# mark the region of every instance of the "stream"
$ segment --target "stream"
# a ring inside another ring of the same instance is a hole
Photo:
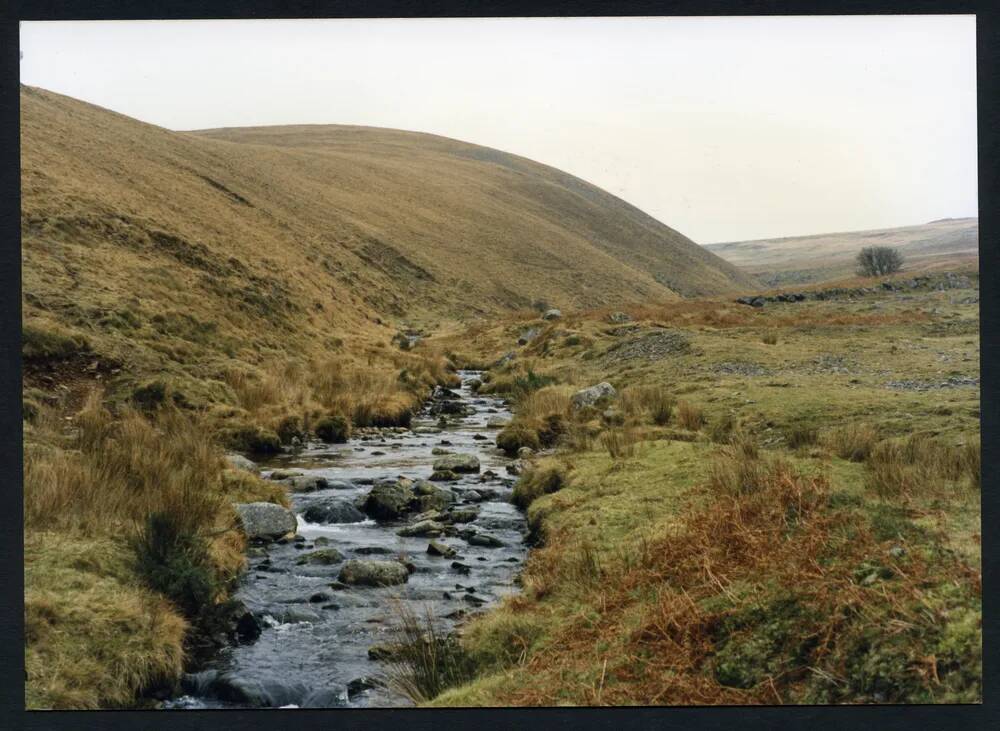
[[[486,428],[490,417],[511,417],[502,399],[474,394],[467,385],[479,372],[461,371],[462,386],[453,390],[469,413],[449,416],[447,426],[440,428],[428,402],[414,419],[410,430],[383,430],[382,436],[363,436],[338,445],[311,443],[295,453],[281,455],[260,466],[265,479],[274,470],[293,470],[327,479],[327,488],[305,493],[289,493],[299,526],[297,539],[249,549],[248,569],[236,594],[263,627],[256,641],[224,648],[202,669],[183,678],[183,694],[165,703],[166,708],[319,707],[377,707],[410,705],[408,699],[384,686],[383,663],[369,658],[369,647],[391,643],[399,621],[397,600],[422,619],[429,610],[442,630],[449,631],[468,613],[487,608],[516,589],[514,581],[526,555],[524,515],[509,502],[514,479],[505,469],[512,461],[494,446],[495,430]],[[398,522],[313,523],[302,517],[309,506],[333,497],[359,505],[377,481],[402,477],[425,480],[431,475],[435,449],[477,456],[482,466],[478,474],[461,474],[458,480],[432,483],[453,493],[456,501],[447,509],[463,517],[453,525],[460,535],[445,535],[433,539],[457,550],[457,556],[445,557],[428,554],[429,537],[400,537],[396,531],[415,522],[413,513]],[[352,559],[397,560],[402,557],[411,564],[407,583],[387,587],[341,586],[337,579],[343,564]],[[320,548],[340,551],[345,560],[329,565],[302,564],[299,558]],[[491,546],[469,544],[472,533],[497,539]]]

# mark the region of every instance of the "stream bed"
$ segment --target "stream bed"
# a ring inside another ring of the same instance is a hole
[[[413,420],[410,430],[384,430],[380,436],[364,436],[339,445],[313,444],[260,465],[264,478],[275,470],[294,470],[306,477],[324,477],[328,486],[311,492],[290,492],[298,523],[297,539],[251,548],[248,568],[236,595],[254,615],[262,629],[256,641],[223,648],[201,671],[184,676],[183,694],[165,703],[166,708],[340,707],[405,706],[410,701],[378,681],[385,678],[382,663],[369,657],[369,647],[391,643],[399,620],[399,602],[422,619],[429,610],[443,631],[450,631],[466,614],[489,607],[516,589],[514,581],[527,554],[525,516],[509,502],[514,479],[505,468],[513,462],[494,446],[496,428],[487,428],[489,418],[511,416],[502,399],[474,394],[467,384],[480,373],[462,371],[462,386],[443,398],[463,403],[466,413],[449,415],[443,429],[430,401]],[[402,537],[396,532],[415,523],[415,514],[394,522],[377,522],[367,517],[357,522],[309,522],[302,516],[311,507],[336,498],[359,506],[376,482],[400,479],[427,480],[441,451],[474,455],[481,461],[479,473],[462,473],[456,480],[431,483],[454,494],[454,501],[444,512],[460,518],[443,537]],[[385,587],[343,586],[337,580],[344,563],[352,559],[408,562],[410,573],[406,583]],[[302,557],[318,550],[336,549],[344,559],[328,565],[303,563]],[[455,550],[457,555],[445,557],[427,553],[431,539]]]

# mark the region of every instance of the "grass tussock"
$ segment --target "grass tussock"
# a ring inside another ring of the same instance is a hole
[[[677,405],[677,422],[681,427],[690,431],[698,431],[705,425],[706,421],[703,410],[699,407],[687,401],[679,401]]]
[[[658,426],[667,426],[671,422],[677,402],[676,398],[666,389],[660,386],[640,386],[627,386],[620,393],[618,397],[618,405],[622,412],[627,416],[640,421],[648,421]]]
[[[867,487],[881,498],[941,495],[960,488],[962,484],[976,488],[980,486],[981,457],[978,444],[968,444],[960,447],[947,444],[926,434],[915,434],[901,442],[889,440],[878,443],[872,449],[865,463]]]
[[[455,636],[442,632],[429,607],[421,618],[405,604],[397,603],[395,607],[397,623],[394,629],[394,639],[386,670],[387,685],[417,704],[424,702],[438,695],[446,689],[469,681],[474,675],[476,665]]]
[[[840,458],[856,462],[862,462],[866,460],[880,437],[876,427],[868,423],[852,423],[844,426],[835,428],[829,431],[824,440],[826,446]]]
[[[542,495],[554,493],[559,490],[566,484],[570,470],[562,460],[551,458],[545,458],[533,462],[527,466],[515,484],[511,499],[513,503],[523,510],[527,510],[531,503]]]
[[[639,433],[634,429],[626,427],[606,429],[600,436],[600,442],[611,458],[616,461],[630,458],[636,455],[637,444],[640,440]]]
[[[819,440],[819,432],[817,428],[809,425],[796,425],[787,430],[784,435],[786,443],[790,449],[798,449],[818,444]]]
[[[570,396],[573,388],[566,386],[546,386],[528,393],[521,398],[513,419],[497,436],[496,445],[510,455],[516,455],[519,449],[526,447],[535,450],[554,446],[567,431],[570,421]]]
[[[227,469],[221,453],[198,420],[169,404],[148,415],[129,408],[112,415],[95,392],[69,421],[52,408],[45,408],[25,430],[24,471],[26,547],[26,621],[29,705],[33,707],[84,708],[131,704],[143,689],[175,678],[180,669],[190,631],[212,621],[244,563],[242,535],[235,529],[232,499],[287,501],[272,485],[249,473]]]

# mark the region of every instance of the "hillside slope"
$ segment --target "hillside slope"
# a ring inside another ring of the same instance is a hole
[[[770,284],[819,281],[851,275],[855,267],[854,259],[861,248],[868,246],[891,246],[899,249],[906,259],[905,270],[920,270],[960,266],[975,266],[978,255],[978,218],[959,218],[934,221],[926,224],[896,228],[711,244],[705,245],[706,249],[753,274]]]

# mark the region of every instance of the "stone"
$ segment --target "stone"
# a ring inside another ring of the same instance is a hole
[[[478,516],[478,510],[474,509],[456,509],[451,511],[444,516],[444,520],[449,523],[455,524],[470,523],[474,521]],[[477,492],[476,497],[480,497]]]
[[[430,520],[424,520],[401,529],[397,531],[397,535],[405,537],[434,536],[439,536],[444,530],[444,525],[438,522]]]
[[[454,400],[443,400],[441,401],[436,401],[429,407],[429,413],[434,416],[453,415],[465,415],[470,412],[470,407],[460,401]]]
[[[334,524],[363,522],[365,515],[349,501],[336,499],[313,504],[308,506],[302,515],[305,520],[311,523]]]
[[[377,520],[397,520],[410,511],[411,503],[415,497],[412,489],[407,482],[400,481],[392,482],[387,481],[376,484],[365,498],[362,508],[366,514]]]
[[[299,565],[331,565],[341,563],[345,557],[341,552],[334,548],[325,548],[301,555],[295,562]]]
[[[386,586],[407,583],[410,573],[402,563],[394,561],[366,560],[352,559],[343,566],[338,577],[341,582],[350,586]]]
[[[268,476],[269,479],[276,481],[281,481],[289,479],[289,478],[299,476],[303,474],[301,471],[295,470],[287,470],[279,469],[271,472]]]
[[[539,332],[537,328],[531,328],[520,335],[517,341],[517,345],[525,345],[533,340],[537,336]]]
[[[600,400],[612,397],[617,393],[611,384],[606,382],[602,382],[594,386],[577,391],[571,398],[571,402],[574,409],[578,409],[589,406],[592,406]]]
[[[433,468],[435,472],[439,472],[449,471],[457,473],[478,473],[480,470],[480,464],[479,460],[475,455],[469,454],[453,454],[446,455],[434,461]]]
[[[313,476],[304,475],[302,476],[294,476],[287,479],[287,483],[291,491],[296,492],[313,492],[319,490],[326,489],[328,485],[327,480],[322,477],[313,475]]]
[[[509,418],[501,416],[493,416],[488,419],[486,426],[491,429],[501,429],[509,425],[511,420]]]
[[[364,676],[351,680],[347,685],[347,693],[349,698],[353,698],[367,690],[383,686],[382,682],[375,678]]]
[[[453,548],[437,541],[431,541],[429,543],[427,549],[427,553],[431,555],[449,558],[453,557],[457,555],[457,551]]]
[[[563,316],[560,310],[555,308],[551,308],[542,315],[542,319],[548,321],[560,319]]]
[[[224,457],[231,467],[247,471],[255,474],[259,474],[259,468],[256,463],[241,455],[237,454],[228,454]]]
[[[608,317],[609,322],[613,324],[622,324],[630,322],[632,318],[626,313],[618,311],[620,312],[611,313]]]
[[[262,502],[234,504],[244,533],[249,539],[266,540],[275,540],[296,531],[297,521],[294,513],[286,508],[272,503]]]
[[[501,547],[505,545],[502,541],[491,535],[483,533],[474,533],[466,539],[469,544],[475,546],[495,548],[496,547]]]
[[[436,471],[431,474],[428,479],[431,481],[456,481],[460,479],[459,475],[452,471],[448,470],[446,471]]]
[[[525,446],[518,448],[517,455],[519,459],[525,459],[530,458],[534,454],[534,450],[532,448]]]

